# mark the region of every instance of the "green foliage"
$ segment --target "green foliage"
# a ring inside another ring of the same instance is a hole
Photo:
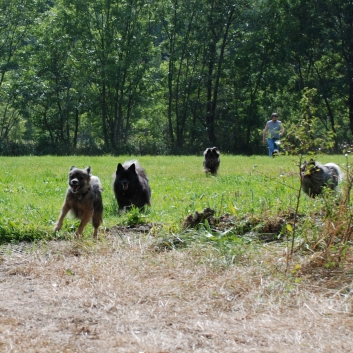
[[[16,243],[22,241],[34,241],[42,239],[47,239],[51,237],[47,230],[41,229],[35,224],[30,224],[22,223],[21,220],[15,219],[16,220],[4,219],[0,219],[0,244],[5,243]]]
[[[6,1],[1,4],[0,53],[0,121],[2,128],[0,132],[1,154],[56,154],[60,155],[117,153],[150,154],[198,154],[208,145],[215,145],[227,153],[265,154],[258,131],[263,128],[271,112],[277,111],[288,130],[298,128],[301,137],[292,142],[298,151],[308,126],[321,139],[333,133],[337,153],[338,143],[349,142],[353,124],[349,112],[353,111],[353,94],[350,88],[352,60],[352,37],[348,34],[352,24],[351,16],[341,17],[341,13],[349,13],[349,4],[322,0],[320,7],[316,2],[250,1],[224,1],[220,2],[198,1],[179,2],[164,0],[142,2],[133,0],[100,3],[80,0],[47,2],[40,0]],[[311,111],[304,120],[299,102],[304,87],[308,87],[307,96]],[[310,138],[312,146],[302,146],[302,150],[323,148],[315,136]],[[316,87],[317,92],[309,98],[311,87]]]
[[[123,224],[127,224],[125,225],[132,226],[146,223],[149,221],[147,216],[148,210],[148,209],[147,205],[144,209],[140,210],[139,208],[133,206],[131,209],[125,212],[121,215],[122,223]]]
[[[287,154],[301,156],[305,154],[311,155],[318,154],[330,151],[334,144],[334,139],[335,135],[333,131],[329,131],[324,128],[316,116],[316,109],[313,101],[317,93],[317,89],[312,89],[304,88],[303,97],[300,102],[302,110],[301,117],[296,121],[290,124],[286,128],[286,137],[280,141]]]

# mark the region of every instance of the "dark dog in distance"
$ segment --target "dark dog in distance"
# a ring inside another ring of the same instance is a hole
[[[133,206],[140,208],[144,207],[146,205],[150,206],[151,192],[148,179],[144,170],[137,161],[128,161],[123,164],[118,163],[113,185],[114,193],[117,200],[120,212],[132,207]]]
[[[278,149],[274,149],[274,151],[272,153],[272,157],[279,156],[280,154],[279,150]]]
[[[220,152],[218,148],[216,147],[212,147],[214,148],[207,148],[204,152],[204,158],[203,163],[204,171],[207,173],[211,173],[212,175],[216,175],[218,171],[218,169],[220,165]]]
[[[312,159],[308,162],[305,161],[301,167],[301,171],[302,189],[306,194],[313,198],[322,193],[324,187],[330,188],[332,190],[336,191],[338,184],[342,179],[342,173],[338,165],[334,163],[328,163],[324,165]]]
[[[103,206],[102,199],[102,187],[99,178],[91,175],[91,170],[90,166],[85,169],[79,169],[72,166],[69,172],[69,179],[68,181],[69,185],[63,206],[57,222],[53,231],[59,231],[62,226],[63,220],[69,211],[77,218],[81,221],[79,226],[76,232],[76,236],[81,236],[85,227],[89,221],[92,221],[94,229],[93,237],[97,238],[98,230],[99,227],[102,222]]]

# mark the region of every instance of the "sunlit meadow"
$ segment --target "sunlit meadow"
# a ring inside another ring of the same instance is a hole
[[[116,157],[112,156],[92,157],[81,156],[63,157],[48,156],[44,157],[1,157],[0,190],[0,236],[1,242],[16,241],[23,239],[31,240],[49,237],[58,237],[74,231],[77,221],[69,217],[65,219],[64,226],[59,234],[54,234],[53,227],[59,214],[66,193],[68,171],[73,165],[79,168],[91,166],[93,175],[99,176],[103,186],[104,219],[102,229],[124,224],[128,221],[129,214],[119,215],[112,187],[113,177],[118,163],[137,158],[148,176],[152,192],[151,208],[141,213],[142,222],[161,225],[166,231],[178,232],[181,228],[183,220],[187,215],[208,207],[213,209],[218,216],[228,214],[238,217],[245,215],[274,216],[282,211],[287,211],[295,207],[298,189],[300,184],[296,157],[240,156],[222,155],[219,174],[215,177],[203,173],[202,156],[143,156],[139,157],[123,156]],[[303,196],[300,203],[300,212],[304,212],[315,207],[315,201]],[[345,161],[344,156],[323,156],[321,162],[332,161],[342,166]],[[85,236],[89,236],[92,230],[90,224],[85,231]]]

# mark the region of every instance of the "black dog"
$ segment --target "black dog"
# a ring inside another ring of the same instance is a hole
[[[124,163],[124,165],[118,164],[114,181],[113,186],[115,197],[117,200],[119,207],[119,211],[123,211],[131,206],[135,206],[141,208],[146,205],[150,206],[151,192],[147,176],[144,170],[137,161],[129,161]]]
[[[85,169],[78,169],[72,166],[69,173],[69,185],[59,218],[55,226],[54,231],[59,231],[62,226],[63,220],[69,211],[71,211],[75,217],[81,220],[81,222],[76,232],[76,236],[81,236],[86,225],[91,219],[94,229],[93,237],[97,238],[98,228],[102,222],[103,206],[101,193],[102,189],[99,178],[91,175],[91,170],[90,166]]]
[[[339,166],[334,163],[328,163],[323,165],[318,162],[312,159],[308,162],[305,161],[301,167],[301,171],[302,189],[305,193],[311,197],[315,197],[320,194],[321,194],[324,187],[328,187],[332,190],[336,190],[339,182],[342,180],[342,174]]]
[[[217,147],[212,147],[214,148],[207,148],[204,152],[204,158],[203,162],[204,170],[207,173],[212,173],[210,174],[215,175],[217,174],[220,163],[220,152]]]

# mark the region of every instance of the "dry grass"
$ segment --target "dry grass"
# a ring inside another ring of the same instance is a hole
[[[285,262],[282,248],[271,245],[264,247],[260,254],[254,254],[241,264],[225,268],[217,258],[215,251],[207,248],[194,248],[180,251],[154,252],[152,237],[129,233],[121,237],[109,233],[104,241],[96,243],[63,241],[32,245],[1,248],[0,267],[0,352],[146,352],[150,353],[179,352],[351,352],[353,347],[352,284],[352,272],[344,269],[326,270],[305,266],[305,258],[296,258],[302,265],[296,276],[284,274]]]

